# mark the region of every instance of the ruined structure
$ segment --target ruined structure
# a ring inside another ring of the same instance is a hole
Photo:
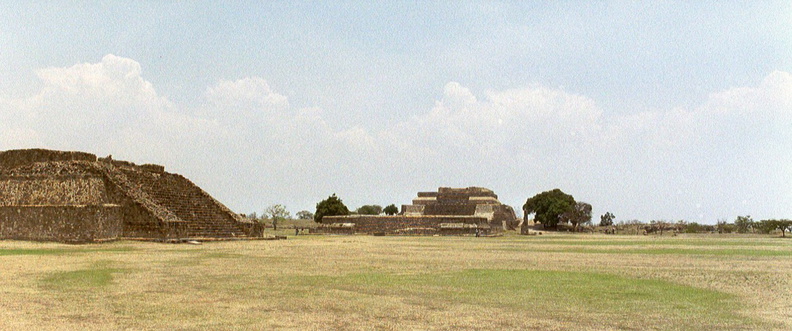
[[[0,239],[43,240],[71,242],[92,242],[128,238],[161,239],[192,238],[248,238],[262,235],[259,223],[246,220],[226,207],[183,176],[166,172],[163,166],[150,164],[139,165],[129,162],[100,158],[88,153],[31,149],[0,152]]]
[[[488,234],[505,230],[514,229],[518,223],[514,210],[509,206],[500,203],[496,194],[491,190],[479,187],[457,188],[440,187],[437,192],[419,192],[417,197],[413,200],[411,205],[403,205],[399,215],[389,216],[356,215],[348,216],[324,216],[321,231],[332,233],[406,234]]]

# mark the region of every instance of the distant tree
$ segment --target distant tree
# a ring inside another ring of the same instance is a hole
[[[305,210],[303,210],[301,211],[296,213],[296,217],[299,219],[312,219],[314,218],[314,214],[309,211]]]
[[[356,213],[362,215],[378,215],[382,213],[383,209],[381,206],[377,205],[363,205],[356,210]]]
[[[753,226],[754,226],[754,222],[751,216],[738,216],[734,223],[737,232],[740,233],[746,233],[752,230]]]
[[[791,228],[792,228],[792,220],[784,219],[780,220],[778,220],[777,227],[782,233],[782,237],[785,237],[785,232]]]
[[[343,204],[342,200],[337,197],[334,193],[328,198],[317,203],[316,207],[316,211],[314,215],[314,220],[319,223],[322,223],[323,216],[349,215],[349,211],[347,207]]]
[[[687,233],[695,233],[704,232],[705,230],[703,226],[695,222],[691,222],[689,223],[688,223],[685,229],[686,234]]]
[[[542,224],[548,228],[556,228],[561,219],[561,215],[574,209],[575,201],[571,195],[566,194],[559,189],[542,192],[527,200],[523,207],[525,214],[535,213],[534,220]]]
[[[286,219],[290,219],[291,217],[290,213],[287,211],[286,207],[280,204],[275,204],[267,207],[265,211],[265,215],[272,220],[273,228],[275,230],[277,230],[277,226],[278,222]]]
[[[643,228],[644,223],[639,220],[635,219],[631,219],[633,220],[625,220],[619,221],[617,227],[619,230],[623,230],[627,233],[633,232],[634,234],[638,234],[640,229]]]
[[[648,234],[649,233],[658,232],[661,236],[665,230],[672,230],[676,227],[672,223],[664,220],[651,220],[649,226],[648,224],[645,228]]]
[[[680,233],[685,231],[687,227],[687,221],[683,220],[679,220],[673,225],[675,231]]]
[[[395,215],[400,212],[399,211],[395,204],[393,204],[386,206],[383,210],[383,212],[387,215]]]
[[[606,212],[606,214],[600,216],[601,222],[600,220],[599,226],[612,226],[614,223],[615,216],[611,213],[610,212]]]
[[[592,207],[590,204],[583,202],[576,202],[573,206],[572,210],[566,212],[561,215],[561,220],[564,221],[569,222],[572,226],[573,231],[576,231],[579,224],[585,224],[591,222],[591,217]]]
[[[785,232],[792,228],[792,220],[784,219],[779,220],[773,219],[763,220],[759,223],[759,227],[761,231],[765,233],[769,233],[777,229],[781,231],[782,237],[785,237]]]
[[[730,233],[734,231],[735,230],[735,226],[734,225],[729,223],[724,219],[719,219],[716,223],[716,227],[719,233]]]
[[[257,220],[258,218],[257,213],[255,212],[252,213],[247,215],[247,217],[253,220]]]

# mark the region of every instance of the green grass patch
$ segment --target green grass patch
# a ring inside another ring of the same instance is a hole
[[[530,246],[514,247],[484,248],[480,250],[491,251],[495,250],[504,251],[548,252],[553,253],[575,253],[598,254],[636,254],[659,255],[696,255],[719,256],[740,256],[763,257],[787,257],[792,256],[792,250],[774,250],[752,249],[723,249],[715,248],[711,249],[689,248],[669,248],[657,247],[635,248],[623,249],[614,245],[612,249],[602,248],[566,247],[544,247]]]
[[[123,272],[125,269],[109,268],[109,262],[101,262],[95,264],[88,268],[79,270],[55,272],[48,275],[41,279],[40,283],[44,288],[63,291],[82,290],[87,290],[104,287],[110,285],[113,279],[113,274]]]
[[[568,237],[538,236],[530,237],[526,240],[504,240],[501,242],[524,243],[529,242],[533,243],[554,244],[573,246],[643,246],[652,245],[675,246],[703,246],[707,247],[718,246],[735,246],[758,247],[792,247],[792,241],[788,242],[774,238],[739,238],[735,239],[729,238],[722,238],[714,239],[669,237],[658,238],[648,237],[644,240],[620,239],[614,238],[589,240],[585,238],[585,234],[577,237],[572,236]]]
[[[83,248],[53,248],[31,249],[0,249],[0,256],[27,255],[64,255],[84,253],[105,252],[124,252],[133,251],[135,248],[127,247],[116,247],[112,248],[97,248],[93,249]]]
[[[445,307],[462,304],[506,309],[513,312],[532,311],[534,316],[541,316],[557,322],[574,321],[583,325],[592,323],[602,328],[621,328],[632,322],[628,319],[637,316],[647,319],[644,324],[663,329],[716,328],[737,328],[756,327],[755,322],[749,318],[741,315],[737,298],[729,294],[677,284],[660,280],[638,279],[599,273],[532,270],[484,270],[478,269],[443,274],[400,275],[377,273],[352,274],[338,277],[300,277],[292,281],[291,287],[302,287],[306,290],[303,294],[337,290],[387,298],[399,297],[413,304],[434,307]]]

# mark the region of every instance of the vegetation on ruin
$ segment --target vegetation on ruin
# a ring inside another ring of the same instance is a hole
[[[387,215],[395,215],[399,213],[399,209],[394,205],[396,204],[390,204],[383,209],[383,212]]]
[[[356,210],[356,213],[360,215],[378,215],[382,213],[383,212],[383,208],[379,205],[363,205]]]
[[[350,215],[349,209],[344,205],[343,201],[339,198],[334,193],[326,199],[319,202],[316,206],[316,211],[314,215],[314,220],[319,223],[321,223],[324,216]]]
[[[299,219],[311,219],[311,221],[314,217],[314,214],[307,210],[303,210],[296,213],[296,218]]]
[[[513,329],[596,330],[615,329],[712,330],[733,329],[782,330],[792,328],[788,307],[792,297],[792,240],[773,235],[737,234],[643,236],[546,233],[540,236],[507,235],[493,238],[453,237],[295,236],[287,229],[269,233],[290,236],[288,241],[207,242],[202,245],[170,245],[142,242],[122,242],[81,246],[47,243],[0,241],[0,307],[0,329],[474,329]]]

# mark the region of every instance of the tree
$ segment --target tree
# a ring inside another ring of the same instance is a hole
[[[649,225],[645,226],[645,230],[649,233],[659,232],[661,236],[666,229],[671,230],[675,229],[675,226],[671,222],[664,220],[652,220]]]
[[[571,210],[566,212],[561,215],[561,219],[564,221],[567,221],[571,223],[574,231],[576,231],[579,224],[585,224],[591,222],[591,217],[592,207],[590,204],[583,202],[576,202]]]
[[[782,237],[785,237],[785,232],[791,228],[792,228],[792,220],[784,219],[777,221],[777,228],[781,231],[782,235]]]
[[[287,211],[286,207],[280,204],[276,204],[270,206],[266,208],[265,213],[266,217],[270,218],[272,221],[274,230],[277,230],[277,226],[278,222],[287,219],[291,218],[291,214]]]
[[[771,224],[771,220],[762,220],[755,223],[755,229],[761,233],[765,234],[769,233],[775,229],[775,225]]]
[[[299,219],[312,219],[314,218],[314,214],[309,211],[305,210],[303,210],[301,211],[296,213],[296,217]]]
[[[548,228],[556,228],[562,214],[573,210],[575,203],[574,198],[570,195],[564,193],[559,189],[553,189],[555,190],[542,192],[527,200],[523,208],[525,214],[535,213],[534,219]]]
[[[699,233],[707,231],[706,227],[705,226],[695,222],[694,222],[687,223],[684,233]]]
[[[400,212],[399,211],[395,204],[393,204],[386,206],[383,210],[383,212],[387,215],[395,215]]]
[[[716,223],[716,227],[719,233],[729,233],[733,232],[735,227],[734,225],[729,223],[724,219],[719,219]]]
[[[754,224],[754,222],[750,216],[738,216],[734,223],[737,232],[740,233],[744,233],[748,232],[753,228]]]
[[[758,227],[762,233],[769,233],[774,230],[777,229],[781,231],[783,237],[785,237],[785,232],[791,228],[792,228],[792,220],[784,219],[779,220],[773,219],[763,220],[759,222]]]
[[[674,225],[674,229],[675,231],[680,233],[685,231],[687,227],[687,221],[683,220],[678,220]]]
[[[316,211],[314,217],[315,222],[322,223],[323,216],[349,215],[349,211],[347,207],[343,204],[342,200],[337,197],[334,192],[330,197],[317,203],[316,207]]]
[[[614,223],[615,216],[611,213],[610,212],[606,212],[606,214],[600,216],[601,220],[599,226],[612,226]]]
[[[381,214],[383,209],[381,206],[377,205],[363,205],[356,210],[356,213],[362,215],[377,215]]]

